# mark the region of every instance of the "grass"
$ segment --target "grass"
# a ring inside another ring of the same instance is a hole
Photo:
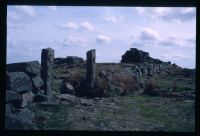
[[[47,130],[114,130],[121,130],[121,131],[125,130],[134,131],[132,130],[143,131],[171,131],[190,132],[194,131],[195,127],[195,114],[194,102],[187,102],[173,98],[154,97],[146,95],[137,94],[125,96],[119,96],[119,90],[110,90],[110,95],[116,97],[102,98],[101,100],[97,100],[95,106],[85,106],[77,104],[72,103],[66,104],[61,104],[55,107],[45,107],[37,105],[29,105],[30,109],[35,112],[36,116],[40,116],[45,118],[45,123],[37,122],[38,129]],[[168,92],[173,85],[173,81],[176,81],[176,92],[185,91],[189,91],[190,89],[194,89],[194,79],[182,77],[183,76],[167,76],[163,74],[151,77],[151,79],[155,86],[160,89]],[[82,76],[75,74],[78,72],[83,75],[85,75],[85,71],[78,68],[74,70],[72,68],[68,69],[68,73],[62,73],[66,70],[65,66],[62,66],[61,69],[56,69],[59,76],[69,77],[71,72],[71,79],[77,80]],[[122,78],[116,78],[116,84],[127,90],[134,88],[136,83],[128,76]],[[124,66],[122,65],[107,65],[97,64],[97,72],[104,70],[108,70],[112,69],[116,73],[121,72]],[[99,85],[103,91],[104,90],[109,91],[105,80],[100,80]],[[140,87],[138,92],[144,92]],[[122,80],[117,83],[117,79]],[[142,78],[146,78],[144,75]]]
[[[174,98],[168,98],[154,97],[139,95],[135,96],[116,97],[103,99],[102,103],[98,102],[94,107],[81,107],[76,108],[76,105],[71,103],[72,104],[65,105],[61,104],[56,107],[52,107],[46,108],[42,106],[36,105],[30,106],[30,109],[36,113],[36,116],[44,116],[46,120],[46,124],[42,126],[40,121],[37,125],[40,129],[49,130],[129,130],[152,131],[190,131],[194,131],[194,107],[193,102],[185,102],[182,100],[178,101]],[[109,106],[112,102],[115,106]],[[110,100],[114,98],[114,101]]]
[[[164,91],[169,91],[171,87],[172,88],[174,84],[175,81],[176,87],[176,92],[187,91],[191,91],[193,90],[194,92],[195,88],[195,80],[191,78],[186,78],[182,76],[169,77],[165,77],[162,75],[158,75],[154,77],[153,76],[152,80],[157,86],[158,84],[158,87]]]

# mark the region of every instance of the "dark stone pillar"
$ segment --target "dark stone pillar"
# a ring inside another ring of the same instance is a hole
[[[87,55],[87,65],[86,80],[86,84],[88,85],[86,85],[88,89],[89,89],[93,88],[95,84],[96,70],[95,57],[96,59],[96,52],[94,48],[93,50],[89,50],[86,55]]]
[[[44,94],[51,94],[52,86],[53,79],[53,75],[54,71],[53,73],[54,61],[54,50],[50,48],[46,48],[48,49],[42,49],[41,59],[41,63],[42,69],[41,75],[44,81]]]

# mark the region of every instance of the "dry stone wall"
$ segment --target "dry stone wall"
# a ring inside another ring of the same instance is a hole
[[[33,121],[34,117],[35,116],[33,112],[26,108],[27,102],[48,102],[49,97],[43,94],[49,94],[51,93],[51,89],[53,78],[54,56],[54,50],[48,48],[42,50],[41,61],[42,66],[38,61],[34,61],[17,63],[7,64],[6,79],[6,120],[5,127],[9,129],[35,129]]]

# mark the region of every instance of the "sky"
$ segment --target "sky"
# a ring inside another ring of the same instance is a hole
[[[55,50],[55,57],[79,56],[86,59],[86,52],[92,49],[96,49],[96,62],[120,62],[122,55],[131,48],[137,48],[144,51],[149,52],[150,56],[165,61],[170,61],[182,67],[195,68],[196,42],[196,8],[190,7],[111,7],[67,6],[8,6],[7,11],[7,63],[24,62],[26,61],[41,60],[41,49],[50,47]]]

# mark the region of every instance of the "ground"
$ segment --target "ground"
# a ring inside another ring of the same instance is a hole
[[[74,102],[64,101],[58,105],[51,106],[47,107],[46,105],[36,104],[29,107],[35,112],[38,119],[36,122],[39,129],[50,130],[94,130],[113,131],[117,130],[126,131],[177,131],[190,132],[194,131],[195,127],[194,121],[195,113],[195,109],[194,100],[186,100],[178,98],[167,98],[147,96],[139,95],[134,95],[136,96],[131,96],[104,98],[86,99],[80,98],[82,102]]]
[[[35,122],[38,128],[42,130],[90,130],[113,131],[119,130],[122,131],[170,131],[193,132],[195,131],[195,100],[190,97],[169,97],[149,96],[143,94],[143,88],[140,88],[138,91],[131,95],[123,96],[117,96],[105,98],[82,98],[74,97],[71,100],[67,99],[63,99],[59,104],[55,105],[46,105],[35,103],[27,106],[34,112],[35,112],[36,118]],[[155,87],[163,91],[168,91],[173,86],[173,82],[177,83],[176,84],[176,93],[184,93],[191,94],[195,92],[195,81],[194,77],[185,77],[181,75],[175,75],[171,76],[164,72],[162,73],[151,77],[152,82],[157,86]],[[84,65],[78,67],[75,65],[64,65],[55,66],[56,80],[65,80],[75,73],[79,73],[79,76],[84,76],[85,72]],[[111,68],[114,72],[120,71],[124,68],[128,69],[129,68],[122,65],[113,64],[111,65],[101,64],[97,64],[97,71],[103,70],[107,68]],[[145,77],[139,77],[144,81]]]

